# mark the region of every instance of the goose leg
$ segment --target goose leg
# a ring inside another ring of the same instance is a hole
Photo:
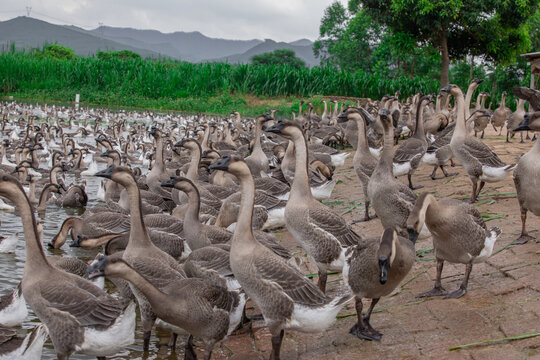
[[[526,135],[526,140],[530,140],[531,139],[529,135],[529,133],[527,130]]]
[[[485,185],[485,182],[483,181],[481,181],[476,195],[476,197],[477,199],[480,194],[482,190]]]
[[[526,230],[526,229],[527,210],[522,209],[521,212],[522,229],[520,237],[511,244],[515,244],[519,245],[524,244],[531,240],[535,239],[534,237],[530,236]]]
[[[485,134],[485,130],[483,130],[481,135],[481,139],[483,139]]]
[[[416,186],[417,187],[413,186],[412,181],[412,174],[410,173],[408,173],[409,188],[412,190],[414,190],[419,189],[425,187],[422,185],[418,185]]]
[[[434,167],[433,171],[431,175],[431,178],[432,180],[436,180],[437,179],[436,174],[437,170],[439,166],[438,165],[434,165]],[[442,169],[442,166],[441,167]]]
[[[144,352],[148,352],[149,350],[149,346],[151,335],[151,330],[147,331],[144,331],[143,338],[143,350]]]
[[[371,220],[370,216],[369,215],[369,210],[370,202],[369,200],[365,202],[365,214],[363,219],[361,219],[353,221],[353,225],[354,224]],[[374,217],[376,217],[375,215]]]
[[[327,274],[326,270],[322,271],[323,270],[319,270],[318,273],[318,285],[320,289],[324,294],[325,292],[327,280]]]
[[[446,295],[445,298],[454,298],[456,299],[461,297],[466,294],[469,279],[473,264],[472,265],[472,262],[466,265],[466,270],[464,279],[462,283],[458,289]]]
[[[521,132],[520,136],[521,134],[521,138],[520,143],[524,143],[523,132]]]
[[[456,173],[449,173],[445,170],[444,165],[441,165],[440,167],[445,177],[450,177],[458,175],[457,171]]]
[[[272,351],[270,356],[270,360],[280,360],[280,350],[282,342],[284,335],[284,330],[281,330],[279,334],[276,336],[272,336],[271,343],[272,341]]]
[[[365,318],[362,314],[363,305],[362,302],[362,298],[358,297],[355,297],[355,306],[357,314],[357,318],[358,320],[356,324],[349,330],[349,333],[361,339],[380,341],[382,335],[378,335],[371,331],[369,326],[366,323]],[[366,316],[370,313],[369,310]],[[368,322],[369,324],[369,317]]]
[[[363,315],[363,319],[364,323],[371,332],[376,336],[382,337],[383,334],[374,329],[371,325],[369,321],[370,321],[371,314],[376,304],[379,302],[380,298],[375,298],[377,299],[372,299],[370,306],[367,313]]]
[[[191,335],[189,335],[188,339],[185,345],[185,355],[184,359],[187,360],[197,360],[197,356],[194,350],[193,344],[192,339],[193,341],[193,336]]]
[[[442,287],[441,282],[441,278],[444,262],[445,261],[441,259],[437,259],[436,274],[436,278],[434,288],[428,292],[422,293],[416,296],[416,298],[430,297],[435,296],[440,296],[445,295],[447,294],[446,290]]]
[[[506,141],[507,143],[511,142],[509,140],[509,131],[507,128]]]
[[[178,334],[174,333],[171,333],[171,336],[169,341],[168,346],[174,353],[176,346],[176,345]]]

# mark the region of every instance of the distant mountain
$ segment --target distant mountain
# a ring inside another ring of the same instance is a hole
[[[86,56],[94,54],[99,50],[119,50],[126,49],[136,52],[144,57],[158,57],[159,53],[148,49],[131,46],[106,39],[100,38],[83,31],[78,31],[70,27],[56,25],[36,19],[27,17],[18,17],[0,23],[0,49],[6,49],[14,42],[17,49],[25,49],[41,47],[45,44],[54,43],[72,48],[77,55],[82,56]]]
[[[92,30],[87,30],[74,26],[64,26],[51,24],[37,19],[26,17],[19,17],[0,23],[0,51],[7,49],[10,43],[14,43],[18,49],[24,49],[40,47],[47,43],[55,43],[72,48],[78,56],[87,56],[95,54],[99,50],[121,50],[125,49],[133,51],[144,57],[156,57],[163,56],[192,62],[217,61],[225,61],[231,63],[249,63],[253,55],[269,52],[278,49],[291,49],[310,66],[316,65],[320,62],[313,56],[312,47],[314,43],[307,39],[300,39],[290,43],[278,42],[268,39],[264,41],[256,39],[248,40],[232,40],[207,37],[199,32],[183,32],[165,33],[155,30],[141,30],[130,28],[121,28],[102,26]]]
[[[296,56],[304,60],[308,66],[314,66],[319,64],[319,60],[313,55],[312,44],[308,45],[292,45],[292,43],[276,42],[266,38],[265,42],[255,46],[247,51],[243,53],[230,56],[226,56],[211,60],[213,62],[217,62],[240,63],[245,64],[251,62],[251,58],[255,55],[274,51],[280,49],[288,49],[293,50],[296,54]],[[304,41],[303,39],[298,41]]]

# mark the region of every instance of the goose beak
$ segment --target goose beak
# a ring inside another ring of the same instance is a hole
[[[185,141],[185,137],[183,138],[175,144],[175,147],[181,147],[183,146]]]
[[[475,78],[474,81],[478,84],[482,83],[484,80],[485,79],[481,79]]]
[[[449,93],[451,89],[451,85],[450,84],[440,90],[442,92],[444,92]]]
[[[529,113],[526,113],[523,120],[517,127],[512,130],[515,131],[520,131],[531,130],[530,127],[530,118],[531,118]]]
[[[80,235],[81,234],[77,235],[77,239],[73,240],[70,244],[69,247],[81,247],[80,242],[81,244],[82,236]]]
[[[274,119],[271,115],[267,114],[262,115],[266,118],[264,119],[268,121],[270,120],[274,120]]]
[[[383,285],[387,282],[388,276],[388,272],[390,267],[390,263],[388,258],[384,257],[380,257],[379,260],[379,280],[381,285]]]
[[[224,155],[222,158],[214,163],[211,164],[209,168],[211,170],[218,170],[227,171],[229,167],[231,158],[230,157],[229,155]]]
[[[105,268],[107,257],[108,256],[102,255],[97,257],[88,267],[86,271],[87,277],[87,278],[91,280],[98,277],[106,275],[105,274]]]
[[[346,112],[341,113],[338,117],[338,123],[343,123],[347,121],[348,120],[348,116]]]
[[[272,126],[266,128],[265,131],[267,132],[276,133],[280,134],[284,126],[284,123],[282,122],[278,122],[278,123]]]
[[[161,185],[162,187],[173,188],[175,184],[176,177],[174,177],[170,176],[172,177],[168,180],[161,183]]]
[[[413,227],[409,226],[407,227],[407,231],[409,235],[409,240],[414,244],[415,244],[418,238],[419,234]]]
[[[102,177],[109,179],[111,179],[115,165],[112,165],[105,169],[96,173],[95,176]]]

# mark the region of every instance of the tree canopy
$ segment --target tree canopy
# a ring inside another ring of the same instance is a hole
[[[288,49],[279,49],[274,51],[261,54],[255,55],[251,58],[253,64],[283,64],[290,65],[296,68],[300,68],[306,66],[304,61],[296,56],[295,51]]]

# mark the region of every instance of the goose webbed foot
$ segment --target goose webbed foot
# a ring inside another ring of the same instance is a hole
[[[168,347],[174,352],[176,348],[176,345],[178,334],[174,333],[171,333],[171,336],[169,340]]]
[[[416,298],[431,297],[438,296],[442,296],[447,295],[447,291],[443,288],[439,286],[436,286],[431,290],[420,294],[416,296]]]
[[[349,331],[349,333],[361,339],[363,339],[373,341],[380,341],[382,337],[382,334],[373,332],[367,327],[363,328],[360,327],[358,323],[356,323]]]
[[[451,298],[456,299],[461,297],[467,293],[467,289],[463,287],[461,287],[456,290],[450,293],[446,294],[445,299]]]
[[[369,321],[369,319],[367,315],[362,316],[364,323],[369,331],[376,336],[382,337],[383,334],[376,330],[372,327]]]
[[[527,234],[521,234],[519,238],[518,238],[511,243],[514,245],[521,245],[526,243],[531,240],[533,240],[537,239]]]
[[[416,186],[409,186],[411,190],[415,190],[420,189],[425,187],[422,185],[418,185]]]

